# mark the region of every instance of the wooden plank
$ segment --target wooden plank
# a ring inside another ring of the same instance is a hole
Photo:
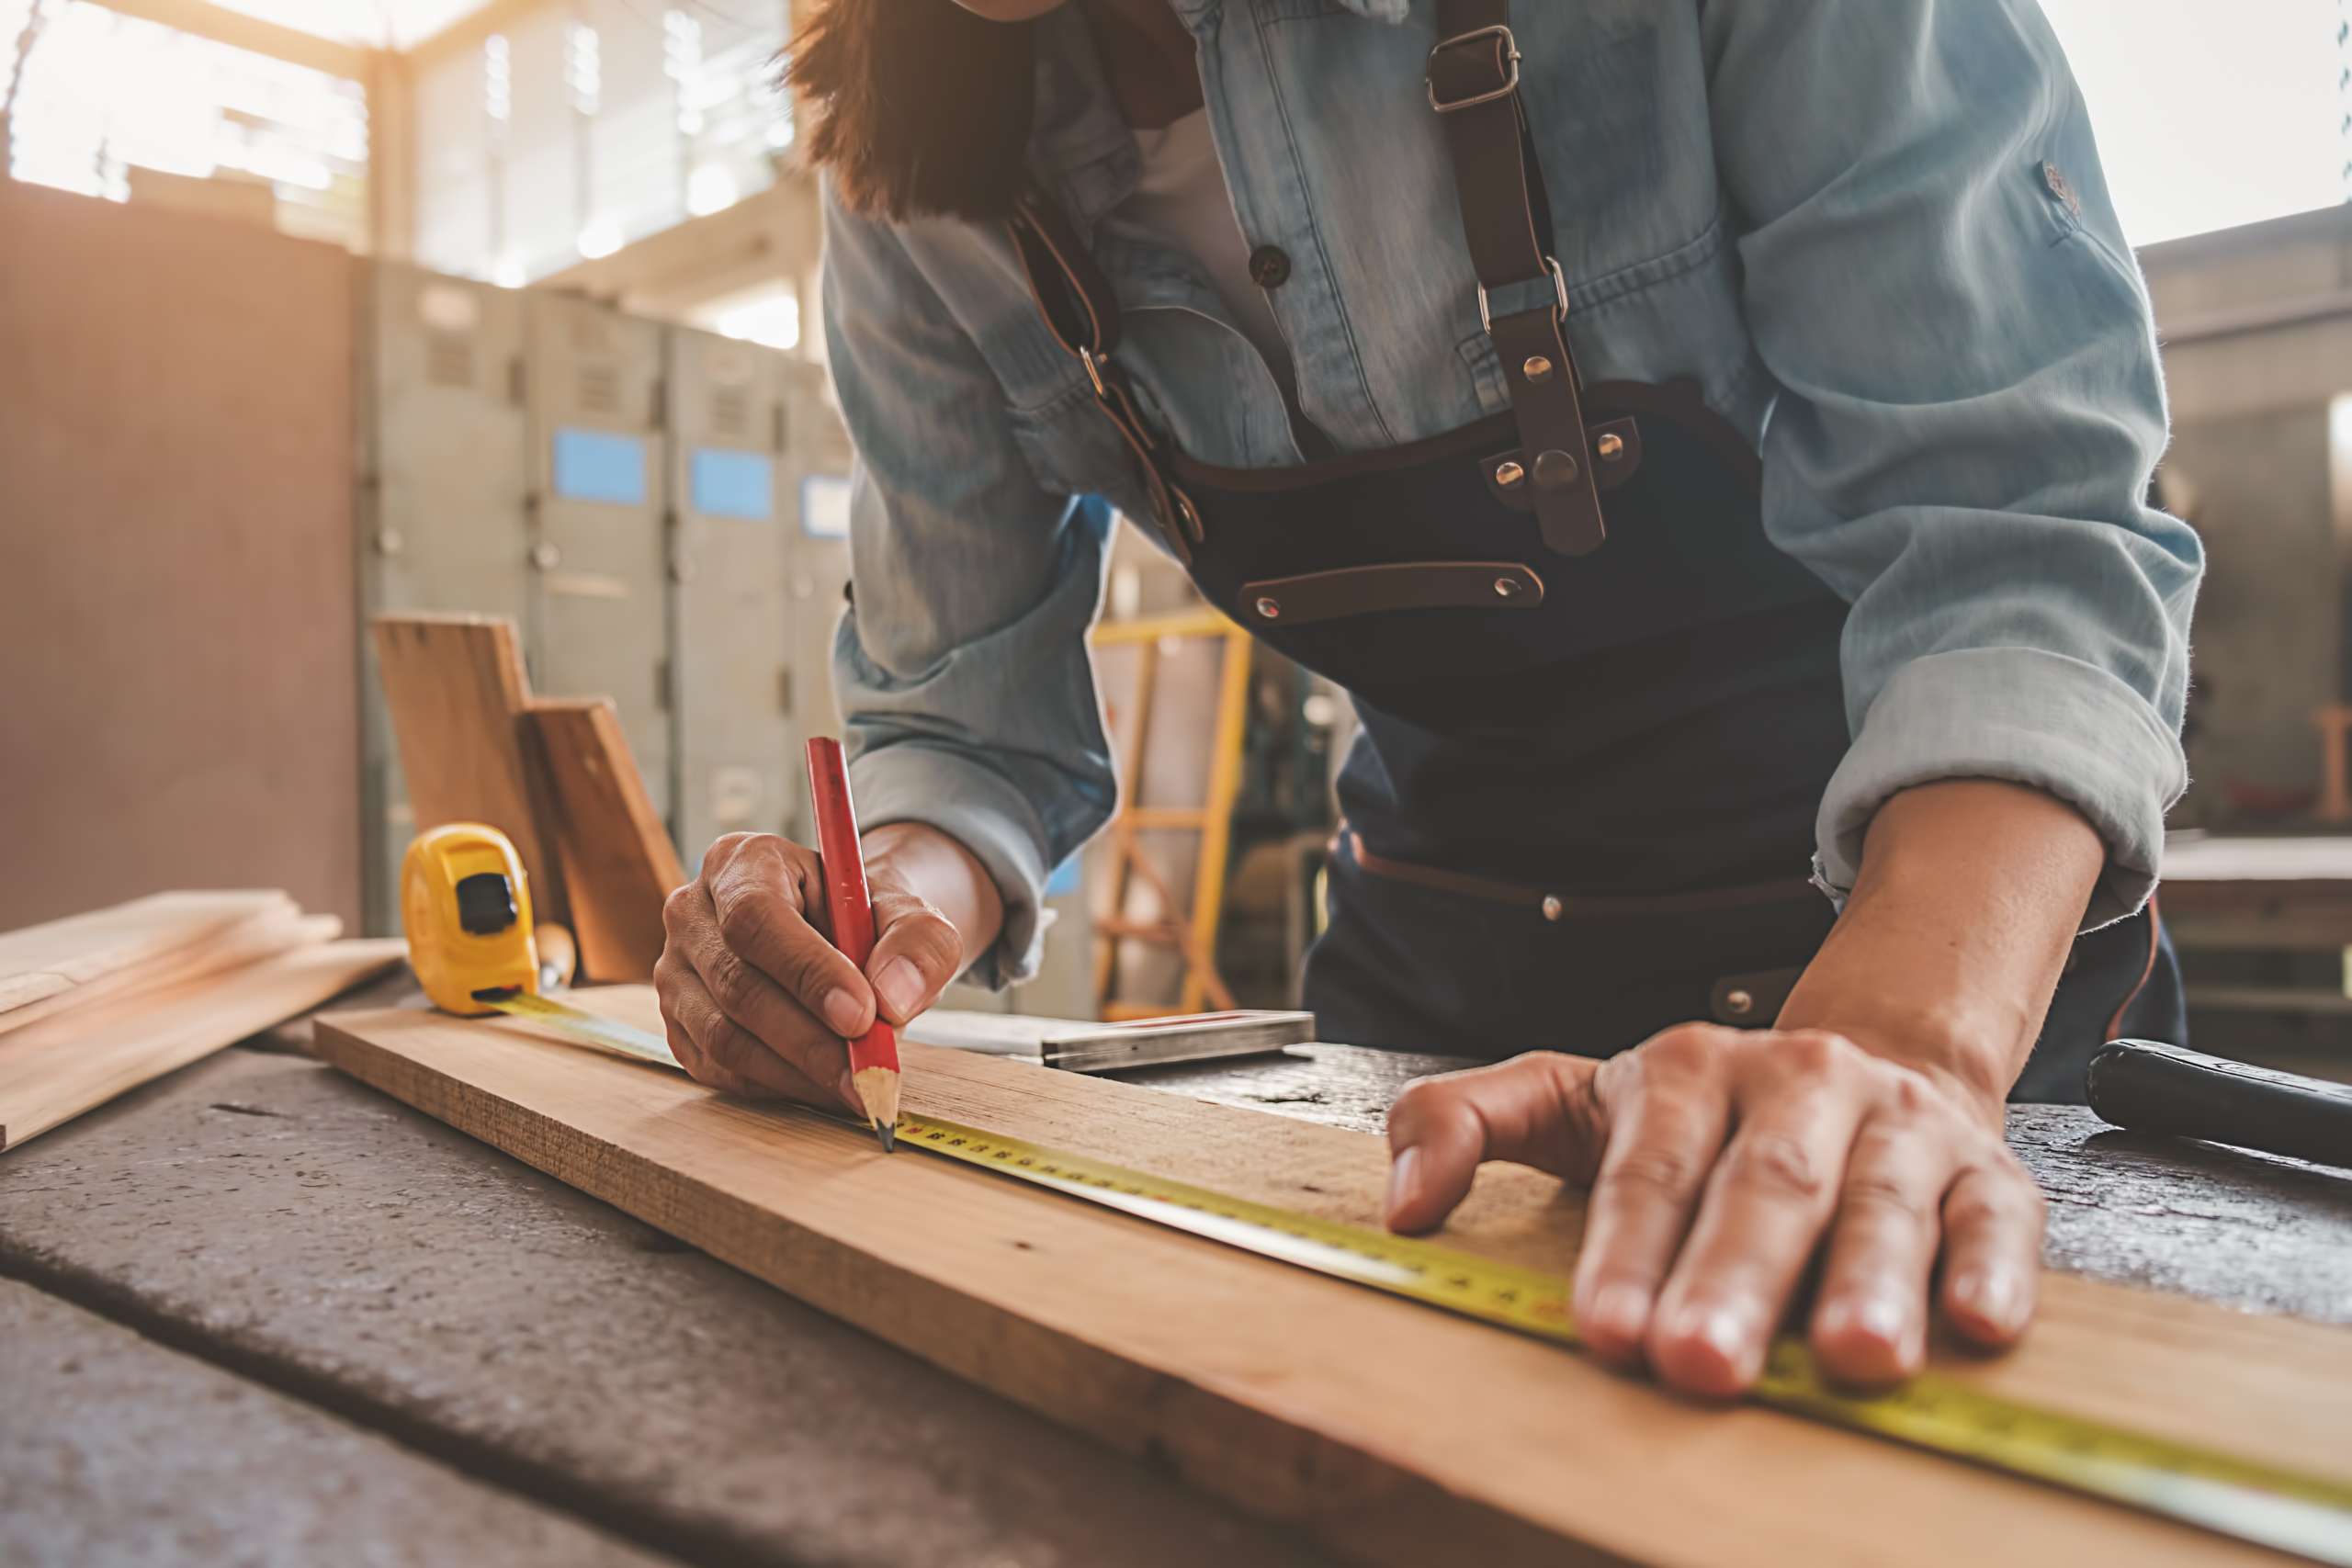
[[[256,962],[299,947],[334,940],[341,931],[341,919],[330,915],[305,916],[289,901],[268,908],[192,943],[180,946],[0,1016],[0,1037],[50,1018]]]
[[[513,625],[503,618],[469,615],[402,615],[376,616],[372,626],[381,678],[417,831],[456,821],[478,821],[498,828],[513,841],[526,869],[536,920],[566,922],[571,919],[560,870],[545,828],[553,818],[543,776],[527,750],[521,722],[531,697]]]
[[[679,1076],[544,1038],[514,1020],[478,1023],[406,1010],[321,1019],[315,1049],[343,1069],[879,1337],[1373,1562],[1923,1563],[2275,1563],[2274,1556],[2162,1521],[1758,1408],[1701,1409],[1547,1346],[909,1152],[885,1156],[847,1124],[710,1093]],[[2352,1333],[2052,1275],[2040,1323],[2018,1354],[1988,1362],[1939,1352],[1945,1374],[2057,1407],[2340,1476],[2352,1475]],[[1359,1224],[1376,1216],[1386,1162],[1378,1138],[966,1054],[907,1046],[909,1107]],[[1442,1240],[1498,1258],[1566,1273],[1576,1252],[1579,1204],[1556,1183],[1522,1168],[1490,1168]],[[628,987],[581,998],[644,1026],[655,1023],[650,990]]]
[[[318,942],[223,975],[203,976],[47,1020],[0,1040],[0,1151],[6,1151],[138,1086],[319,1005],[401,960],[405,948],[398,940]]]
[[[80,915],[0,934],[0,1029],[6,1029],[17,1011],[64,997],[76,989],[202,942],[250,919],[273,912],[295,914],[295,903],[281,891],[165,892]]]
[[[665,942],[662,908],[668,893],[687,880],[666,829],[652,807],[614,705],[607,698],[577,700],[536,699],[526,711],[555,805],[553,838],[570,902],[582,973],[596,981],[648,980]]]

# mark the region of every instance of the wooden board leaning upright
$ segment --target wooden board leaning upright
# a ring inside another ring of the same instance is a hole
[[[668,892],[685,879],[665,827],[654,812],[610,700],[533,698],[511,622],[481,615],[403,614],[376,617],[373,627],[384,688],[418,831],[455,821],[479,821],[498,829],[513,841],[529,879],[535,919],[571,927],[584,977],[605,982],[648,978],[662,947],[662,904]]]
[[[553,819],[542,773],[530,756],[521,720],[531,696],[513,623],[490,615],[408,614],[379,615],[371,624],[380,676],[417,831],[456,821],[481,821],[498,829],[514,844],[528,880],[537,919],[568,924],[570,917],[560,865],[544,829]]]
[[[570,901],[575,935],[584,972],[598,980],[649,977],[664,944],[663,905],[668,893],[686,880],[675,850],[644,788],[616,708],[608,699],[539,699],[531,701],[525,716],[547,775],[555,814],[553,833]]]
[[[1154,1454],[1196,1484],[1299,1527],[1356,1558],[1379,1563],[1909,1564],[2272,1564],[2278,1556],[2183,1527],[1758,1407],[1702,1410],[1549,1346],[911,1152],[884,1155],[856,1127],[715,1094],[676,1075],[544,1037],[517,1021],[467,1021],[406,1010],[322,1018],[316,1051],[353,1075],[877,1336],[1130,1452]],[[2319,1473],[2352,1476],[2352,1333],[2052,1275],[2041,1320],[2016,1355],[1984,1362],[1939,1354],[1939,1371],[2015,1398]],[[1016,1063],[908,1045],[906,1108],[1333,1219],[1375,1224],[1386,1162],[1380,1139]],[[1563,1274],[1572,1269],[1581,1207],[1575,1195],[1531,1171],[1493,1167],[1440,1239],[1450,1246]],[[650,991],[628,987],[577,999],[658,1030]]]

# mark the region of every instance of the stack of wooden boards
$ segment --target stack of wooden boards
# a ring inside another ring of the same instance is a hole
[[[663,945],[662,902],[685,879],[673,845],[649,798],[613,704],[606,698],[557,699],[533,697],[512,622],[484,615],[380,615],[372,624],[377,660],[417,831],[460,820],[499,828],[515,846],[528,879],[535,921],[569,926],[576,942],[581,978],[609,982],[649,979]]]
[[[315,1007],[400,961],[399,942],[337,942],[341,922],[334,917],[307,915],[282,891],[166,892],[98,911],[0,934],[0,1150],[5,1150],[161,1075]]]
[[[885,1155],[856,1127],[718,1095],[676,1074],[538,1035],[529,1025],[395,1010],[322,1018],[316,1053],[349,1073],[873,1334],[1363,1559],[1380,1563],[2007,1563],[2268,1564],[2275,1554],[2160,1519],[1758,1407],[1714,1409],[1678,1402],[1550,1344],[1436,1312],[917,1152]],[[1938,1351],[1940,1374],[1993,1394],[2341,1480],[2352,1473],[2352,1333],[2055,1275],[2043,1280],[2041,1317],[2020,1350],[1989,1361]],[[986,1056],[906,1044],[907,1110],[1328,1219],[1377,1224],[1386,1154],[1378,1138]],[[1450,1247],[1559,1275],[1572,1271],[1582,1216],[1578,1196],[1531,1170],[1495,1167],[1438,1239]],[[617,987],[574,999],[642,1028],[660,1028],[650,990]]]

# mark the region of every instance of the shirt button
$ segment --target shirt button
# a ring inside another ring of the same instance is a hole
[[[1249,273],[1253,283],[1261,288],[1268,289],[1278,288],[1286,282],[1291,273],[1291,260],[1285,252],[1278,246],[1269,244],[1257,247],[1249,257]]]

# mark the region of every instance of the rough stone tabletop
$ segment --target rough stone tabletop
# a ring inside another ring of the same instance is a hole
[[[38,1420],[0,1421],[0,1559],[12,1563],[445,1562],[460,1536],[497,1561],[881,1565],[931,1560],[957,1568],[1085,1568],[1217,1562],[1224,1568],[1322,1562],[1314,1548],[1195,1495],[1167,1474],[941,1373],[286,1048],[300,1028],[200,1063],[0,1158],[0,1385]],[[2086,1111],[2028,1107],[2012,1114],[2011,1137],[2052,1198],[2052,1264],[2253,1308],[2352,1323],[2352,1174],[2103,1131]],[[1373,1131],[1403,1082],[1456,1062],[1314,1045],[1255,1061],[1157,1069],[1133,1077],[1168,1090]]]

